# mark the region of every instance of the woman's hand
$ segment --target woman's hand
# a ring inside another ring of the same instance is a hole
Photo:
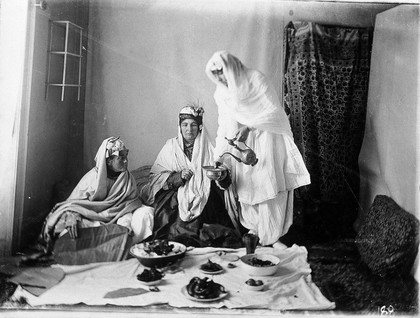
[[[235,137],[238,142],[245,142],[247,140],[250,130],[247,126],[242,126],[241,129],[240,127],[236,133]]]
[[[78,236],[78,214],[73,212],[67,212],[66,215],[66,228],[69,233],[69,234],[72,239],[76,239]]]
[[[227,174],[227,170],[223,169],[221,174],[219,178],[215,180],[218,181],[222,181],[226,178]]]
[[[218,167],[223,165],[223,162],[222,162],[218,160],[215,160],[213,164],[214,168],[218,168]]]
[[[77,223],[66,227],[67,231],[68,229],[69,234],[72,239],[76,239],[78,236],[78,230]]]
[[[46,225],[45,224],[43,232],[42,237],[45,242],[47,242],[51,241],[52,237],[52,233],[54,228],[50,226]]]
[[[193,171],[189,169],[183,169],[181,172],[181,178],[186,181],[190,180],[193,175]]]

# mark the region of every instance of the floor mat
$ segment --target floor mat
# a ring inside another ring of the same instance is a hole
[[[344,311],[368,313],[381,313],[381,311],[392,311],[396,314],[418,314],[418,284],[412,276],[405,277],[397,275],[384,277],[380,277],[371,273],[369,269],[361,260],[354,243],[350,241],[344,241],[342,242],[331,242],[312,246],[308,248],[308,258],[312,271],[312,278],[323,294],[331,301],[336,302],[336,311]]]

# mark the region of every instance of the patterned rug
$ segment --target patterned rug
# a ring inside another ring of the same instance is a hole
[[[314,245],[308,248],[308,260],[313,272],[312,276],[313,280],[328,299],[336,303],[336,310],[340,311],[365,314],[381,314],[393,312],[396,315],[414,315],[418,313],[418,285],[412,276],[408,276],[404,277],[399,275],[380,277],[372,274],[369,269],[360,259],[356,246],[353,241],[349,240]]]
[[[298,244],[306,247],[308,251],[308,261],[312,270],[312,279],[328,299],[336,303],[336,311],[354,314],[384,314],[393,312],[394,315],[418,315],[418,284],[412,276],[395,275],[382,277],[372,274],[367,265],[362,262],[358,249],[354,242],[356,234],[353,228],[356,213],[338,205],[321,205],[305,206],[298,200],[295,205],[294,222],[289,232],[280,240],[287,245]]]

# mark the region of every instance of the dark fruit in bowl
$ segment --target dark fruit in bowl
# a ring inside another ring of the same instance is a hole
[[[247,285],[252,286],[259,286],[263,285],[263,282],[260,280],[255,280],[251,278],[252,279],[248,279],[246,282]]]
[[[259,280],[257,280],[250,278],[252,279],[248,279],[245,283],[246,283],[246,289],[253,291],[259,291],[263,289],[264,288],[264,284],[263,281]]]

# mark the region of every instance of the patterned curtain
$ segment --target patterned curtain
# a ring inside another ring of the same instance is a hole
[[[289,114],[295,141],[301,151],[311,176],[311,185],[303,189],[302,194],[321,201],[355,204],[358,197],[359,181],[358,158],[363,138],[365,122],[372,37],[372,29],[350,28],[322,25],[306,22],[294,22],[287,26],[285,31],[285,45],[286,59],[284,88],[285,96],[285,106]]]

